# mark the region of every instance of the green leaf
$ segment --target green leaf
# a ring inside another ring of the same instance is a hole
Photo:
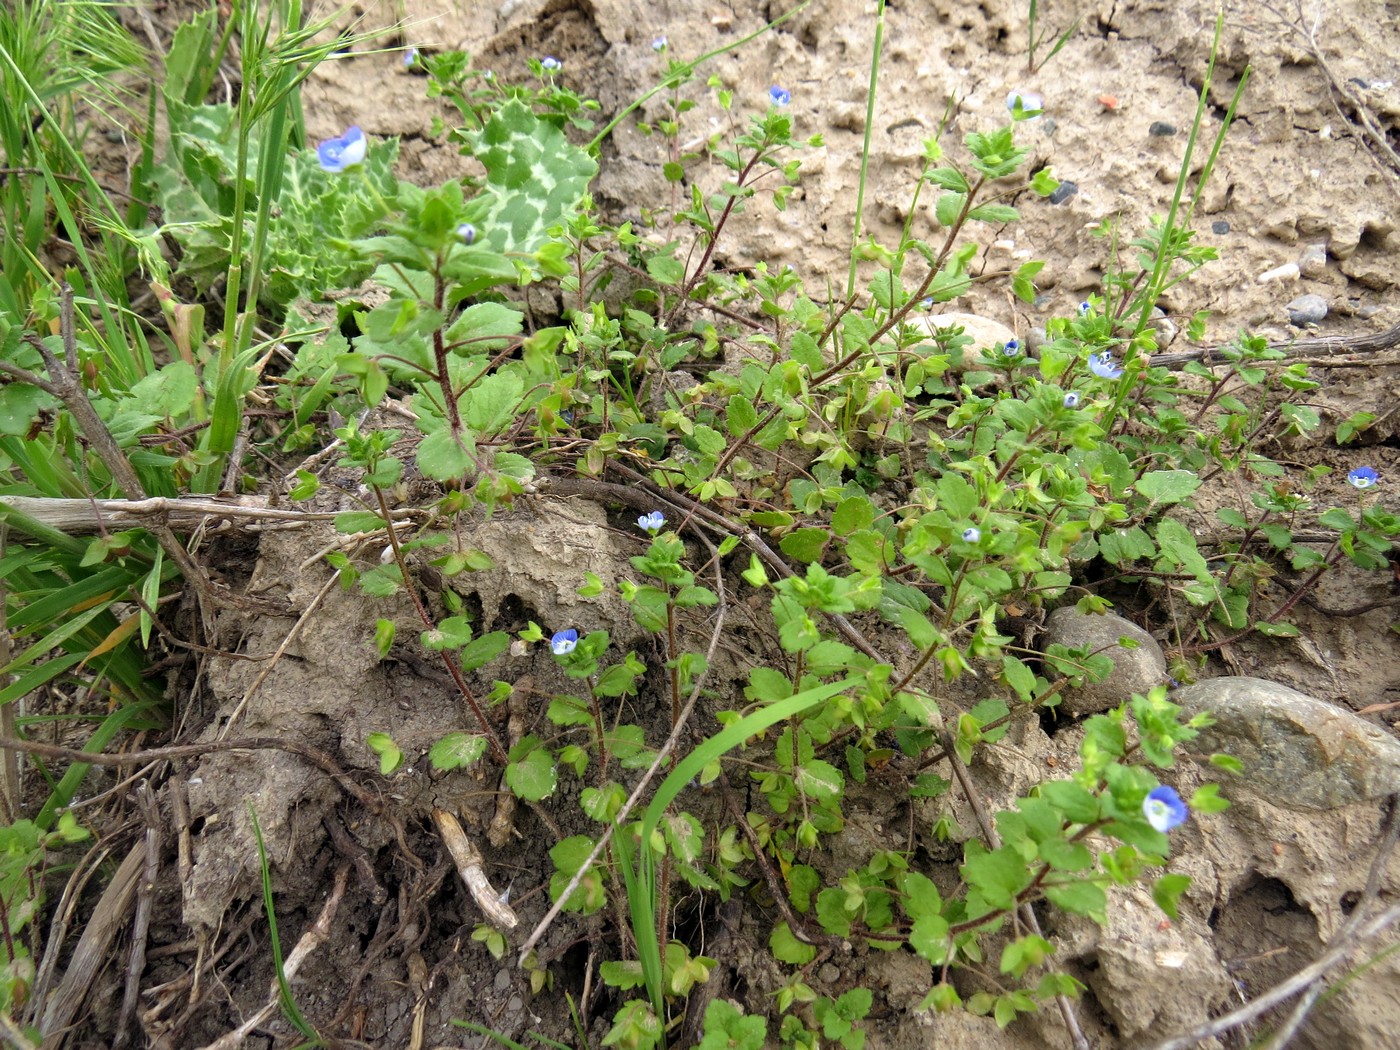
[[[1138,481],[1135,486],[1138,493],[1148,498],[1154,506],[1176,504],[1189,497],[1199,488],[1201,481],[1196,473],[1184,470],[1161,470],[1146,472]]]
[[[498,108],[480,131],[467,137],[475,157],[486,169],[487,207],[481,221],[475,222],[482,235],[480,241],[500,253],[532,253],[548,240],[548,229],[573,212],[597,172],[597,164],[584,149],[570,143],[561,129],[536,117],[527,103],[514,98]]]
[[[770,935],[769,947],[775,960],[793,965],[804,966],[815,958],[817,953],[815,946],[798,941],[787,922],[779,922]]]
[[[525,753],[521,760],[511,762],[506,766],[505,779],[507,784],[517,796],[527,801],[538,802],[551,795],[557,785],[557,769],[548,751],[538,745],[538,741],[527,737],[525,742],[530,740],[532,749]],[[520,749],[521,744],[512,749],[512,756]]]
[[[1191,877],[1181,874],[1170,873],[1162,876],[1153,883],[1152,896],[1154,901],[1168,917],[1174,921],[1178,920],[1178,903],[1181,896],[1191,883]]]
[[[475,466],[470,451],[454,437],[449,427],[443,427],[423,438],[418,447],[414,458],[423,476],[436,481],[454,481],[475,474]]]
[[[464,422],[478,434],[485,435],[493,434],[515,420],[524,386],[523,380],[514,372],[502,372],[498,371],[482,379],[462,396]]]
[[[457,731],[448,734],[439,740],[429,751],[429,759],[434,768],[440,771],[447,771],[467,767],[475,763],[486,751],[487,743],[485,736]]]
[[[421,632],[420,639],[422,645],[432,651],[461,648],[469,643],[472,637],[472,625],[466,617],[457,616],[448,618],[440,622],[432,629]]]
[[[961,869],[963,879],[980,893],[983,899],[993,908],[1008,910],[1014,907],[1016,895],[1030,884],[1031,876],[1024,859],[1013,849],[1004,846],[994,851],[980,854],[973,853],[970,847],[964,864]]]
[[[335,532],[342,534],[350,534],[379,531],[385,527],[385,522],[378,514],[362,511],[350,511],[337,514],[334,521]]]
[[[380,732],[375,732],[368,735],[366,742],[370,750],[380,757],[380,775],[389,776],[400,768],[404,761],[404,756],[389,734]]]
[[[1057,906],[1072,913],[1087,916],[1102,924],[1106,921],[1107,896],[1102,887],[1092,882],[1085,881],[1059,885],[1044,885],[1043,891],[1047,899]]]
[[[781,550],[790,557],[797,561],[809,564],[820,561],[823,555],[831,534],[829,529],[812,527],[799,529],[782,538],[779,545]]]
[[[510,646],[510,637],[506,632],[496,631],[482,636],[473,640],[461,650],[461,667],[464,672],[474,671],[494,659]]]
[[[845,499],[839,504],[833,514],[831,521],[832,530],[839,536],[848,536],[857,531],[869,528],[875,519],[875,507],[868,497],[860,496]]]
[[[1076,782],[1067,780],[1045,781],[1038,788],[1041,797],[1050,802],[1069,822],[1077,824],[1088,824],[1097,819],[1099,812],[1099,803],[1095,796]]]
[[[704,1034],[697,1050],[762,1050],[765,1044],[766,1026],[764,1018],[760,1016],[745,1016],[728,1001],[722,998],[714,998],[708,1005],[704,1018]]]

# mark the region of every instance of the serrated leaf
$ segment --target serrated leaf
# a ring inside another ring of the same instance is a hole
[[[486,752],[487,742],[485,736],[457,731],[450,733],[439,740],[429,751],[429,759],[434,768],[440,771],[447,771],[472,765]]]
[[[548,752],[538,747],[526,754],[522,760],[508,763],[505,773],[506,783],[517,796],[527,801],[538,802],[550,796],[557,786],[557,769]]]
[[[821,559],[831,534],[828,529],[811,527],[798,529],[784,537],[779,545],[783,553],[796,560],[808,564],[815,563]]]
[[[1184,470],[1160,470],[1146,472],[1137,482],[1135,486],[1138,493],[1148,498],[1154,506],[1163,506],[1178,503],[1192,495],[1200,486],[1201,480],[1196,473]]]
[[[510,636],[504,631],[495,631],[477,638],[464,646],[461,652],[461,667],[464,672],[474,671],[494,659],[510,646]]]

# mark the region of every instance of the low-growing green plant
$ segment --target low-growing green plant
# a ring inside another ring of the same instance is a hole
[[[802,133],[787,87],[750,100],[701,65],[752,37],[686,62],[659,39],[664,115],[655,121],[672,206],[640,201],[636,221],[611,226],[592,205],[599,143],[640,101],[581,145],[601,107],[564,86],[560,60],[540,55],[511,77],[453,52],[407,56],[461,122],[433,131],[474,159],[479,175],[424,188],[395,176],[396,145],[353,128],[313,149],[301,132],[298,85],[335,48],[291,0],[268,10],[236,5],[244,86],[235,105],[206,103],[211,65],[231,47],[210,11],[179,30],[160,94],[173,131],[167,154],[142,168],[162,210],[159,232],[87,202],[124,279],[140,266],[153,281],[167,327],[156,356],[103,268],[87,261],[73,276],[86,318],[74,322],[61,289],[29,264],[0,279],[0,496],[171,495],[240,485],[239,434],[275,455],[328,445],[363,484],[334,528],[384,553],[364,559],[356,542],[326,556],[347,590],[413,610],[416,641],[385,605],[373,642],[381,659],[405,643],[437,654],[472,715],[428,752],[437,775],[494,762],[509,793],[536,807],[576,796],[585,829],[551,843],[547,895],[559,911],[610,917],[618,950],[597,972],[617,1002],[604,1045],[645,1050],[673,1040],[691,991],[710,980],[716,961],[676,932],[681,892],[719,900],[766,891],[782,913],[766,944],[788,975],[773,996],[775,1025],[716,999],[703,1016],[701,1047],[830,1044],[861,1050],[874,996],[859,985],[820,996],[808,971],[829,945],[914,953],[934,969],[922,1009],[991,1015],[999,1025],[1082,990],[1038,925],[1037,907],[1106,922],[1116,887],[1145,883],[1172,919],[1188,880],[1166,872],[1172,827],[1225,805],[1212,784],[1183,800],[1158,778],[1206,719],[1183,721],[1164,684],[1084,723],[1077,761],[989,815],[965,774],[1014,722],[1040,718],[1065,692],[1112,671],[1110,651],[1060,645],[1032,651],[1007,621],[1065,604],[1100,612],[1135,584],[1161,612],[1182,677],[1202,652],[1246,634],[1286,635],[1296,604],[1342,561],[1379,570],[1400,523],[1366,493],[1381,480],[1365,466],[1350,473],[1359,503],[1312,517],[1306,494],[1281,484],[1270,442],[1317,427],[1306,368],[1244,332],[1212,368],[1157,366],[1152,309],[1214,254],[1194,242],[1189,220],[1225,138],[1233,102],[1192,195],[1189,181],[1215,63],[1212,57],[1170,208],[1120,254],[1113,223],[1104,291],[1049,322],[1035,356],[1016,338],[985,345],[924,315],[989,280],[1031,304],[1042,262],[974,276],[981,235],[1020,219],[1010,201],[1054,193],[1050,171],[1029,172],[1019,130],[1040,111],[1014,92],[1006,125],[927,139],[902,230],[882,244],[857,217],[845,292],[832,301],[789,266],[719,267],[726,235],[749,208],[785,207],[820,136]],[[137,529],[78,541],[6,508],[5,523],[24,537],[1,562],[10,631],[27,638],[0,703],[88,667],[124,702],[87,745],[160,712],[139,655],[178,576],[163,543]],[[464,524],[558,486],[634,512],[636,552],[616,580],[585,574],[579,596],[617,595],[632,624],[540,624],[484,631],[466,602],[468,574],[493,567]],[[876,778],[916,808],[925,838],[958,859],[924,869],[909,847],[881,848],[837,871],[829,847],[846,826],[848,792]],[[502,657],[533,647],[553,663],[539,718],[517,739],[498,734],[489,709],[525,689]],[[1220,510],[1221,536],[1207,539],[1187,525],[1198,490],[1223,471],[1263,480],[1245,506]],[[741,599],[750,658],[737,692],[724,692],[711,670]],[[15,872],[26,873],[82,773],[74,766],[20,843]],[[55,372],[75,374],[120,460],[94,453]],[[41,240],[56,228],[7,182],[5,225]],[[177,275],[200,295],[222,284],[223,324],[206,340],[201,300],[177,301]],[[384,777],[414,776],[389,731],[365,739]],[[558,289],[564,313],[538,325],[520,290],[541,283]],[[419,477],[438,486],[433,506],[407,524],[393,512]],[[705,103],[731,122],[728,133],[687,136],[687,119]],[[551,985],[534,936],[521,949],[534,993]],[[483,922],[471,938],[500,959],[512,935]],[[245,401],[263,381],[273,419],[254,424]],[[303,468],[290,495],[308,501],[322,480]],[[310,1039],[318,1036],[283,988],[288,1019]],[[966,795],[976,826],[961,826],[948,796]],[[1045,41],[1031,2],[1028,63]],[[934,194],[931,231],[913,223],[924,195]],[[181,249],[175,267],[154,248],[157,232]],[[417,584],[425,564],[443,580],[430,597]],[[881,37],[877,32],[869,99],[877,99]],[[1301,578],[1276,593],[1281,559]],[[393,392],[394,428],[379,424]]]

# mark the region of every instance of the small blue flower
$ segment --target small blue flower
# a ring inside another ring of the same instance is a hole
[[[642,530],[654,535],[660,531],[664,526],[666,520],[660,511],[653,511],[639,517],[636,522]]]
[[[1076,392],[1069,392],[1064,395],[1063,406],[1067,409],[1076,409],[1080,400],[1080,395]]]
[[[1012,338],[1005,343],[1004,352],[1005,356],[1017,356],[1020,352],[1020,345],[1018,339]]]
[[[417,47],[410,47],[405,53],[402,61],[404,68],[411,68],[416,62],[419,53]]]
[[[549,73],[553,73],[562,70],[562,62],[552,55],[547,55],[541,61],[541,66],[543,70]]]
[[[1144,815],[1153,828],[1164,833],[1182,824],[1188,819],[1189,809],[1174,789],[1168,786],[1159,786],[1149,793],[1143,804]]]
[[[924,309],[930,310],[935,306],[933,296],[927,296],[920,302]]]
[[[1023,114],[1034,114],[1038,116],[1040,111],[1044,109],[1042,96],[1034,92],[1013,90],[1008,93],[1006,100],[1006,107],[1015,115],[1019,112]],[[1036,119],[1029,115],[1026,119]]]
[[[1089,359],[1089,367],[1092,373],[1098,377],[1112,380],[1117,379],[1123,375],[1123,369],[1116,365],[1111,351],[1104,351],[1098,354],[1091,355]]]
[[[578,639],[578,631],[574,629],[567,629],[558,632],[553,635],[550,643],[552,652],[557,656],[562,656],[572,652],[576,648]]]
[[[770,99],[774,106],[783,107],[790,105],[791,100],[791,95],[789,91],[775,85],[770,89],[769,94]]]
[[[465,244],[469,245],[473,243],[476,238],[477,234],[476,228],[470,223],[463,223],[458,226],[456,231],[457,235]]]
[[[962,532],[962,539],[969,544],[975,544],[980,540],[981,534],[979,529],[975,527],[969,527]]]
[[[1368,466],[1361,466],[1348,473],[1347,480],[1352,486],[1358,489],[1366,489],[1374,486],[1380,481],[1376,470]]]
[[[342,136],[320,142],[317,146],[318,159],[324,170],[335,173],[341,173],[360,164],[364,161],[367,149],[367,141],[360,127],[352,126]]]
[[[662,35],[655,38],[651,44],[653,51],[660,53],[668,49],[668,41],[666,35]]]
[[[1092,309],[1090,301],[1082,301],[1078,307],[1078,312],[1082,315],[1087,315]]]

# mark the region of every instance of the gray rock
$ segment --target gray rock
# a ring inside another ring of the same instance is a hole
[[[1212,223],[1212,232],[1217,235],[1229,234],[1231,228],[1229,222],[1225,220],[1217,220]]]
[[[1111,709],[1128,700],[1133,694],[1146,692],[1167,680],[1165,659],[1159,645],[1148,633],[1124,618],[1112,613],[1087,615],[1068,605],[1052,612],[1047,623],[1046,645],[1059,644],[1074,647],[1086,646],[1109,657],[1115,665],[1114,671],[1102,681],[1066,691],[1060,709],[1071,715],[1093,714]],[[1121,647],[1118,640],[1124,636],[1138,643],[1135,649]]]
[[[1287,305],[1287,310],[1290,323],[1300,327],[1305,325],[1318,323],[1327,316],[1329,308],[1328,302],[1323,296],[1315,294],[1308,294],[1296,298]]]
[[[1079,187],[1075,182],[1067,180],[1062,180],[1056,189],[1050,194],[1048,199],[1052,205],[1058,205],[1074,196],[1078,191]]]
[[[1217,721],[1189,745],[1193,753],[1225,752],[1243,763],[1245,772],[1230,783],[1246,787],[1277,806],[1290,809],[1330,810],[1400,792],[1400,741],[1356,715],[1281,685],[1251,677],[1223,677],[1202,681],[1176,690],[1171,698],[1189,713],[1209,712]]]
[[[1305,248],[1299,257],[1298,262],[1299,269],[1303,276],[1313,278],[1320,276],[1326,270],[1327,253],[1326,246],[1322,244],[1312,244]]]
[[[1171,345],[1179,333],[1179,326],[1160,308],[1154,307],[1151,313],[1149,324],[1155,331],[1158,348],[1165,348]]]
[[[1160,121],[1155,121],[1149,127],[1148,132],[1150,136],[1157,137],[1170,137],[1177,135],[1177,128],[1171,123]]]

